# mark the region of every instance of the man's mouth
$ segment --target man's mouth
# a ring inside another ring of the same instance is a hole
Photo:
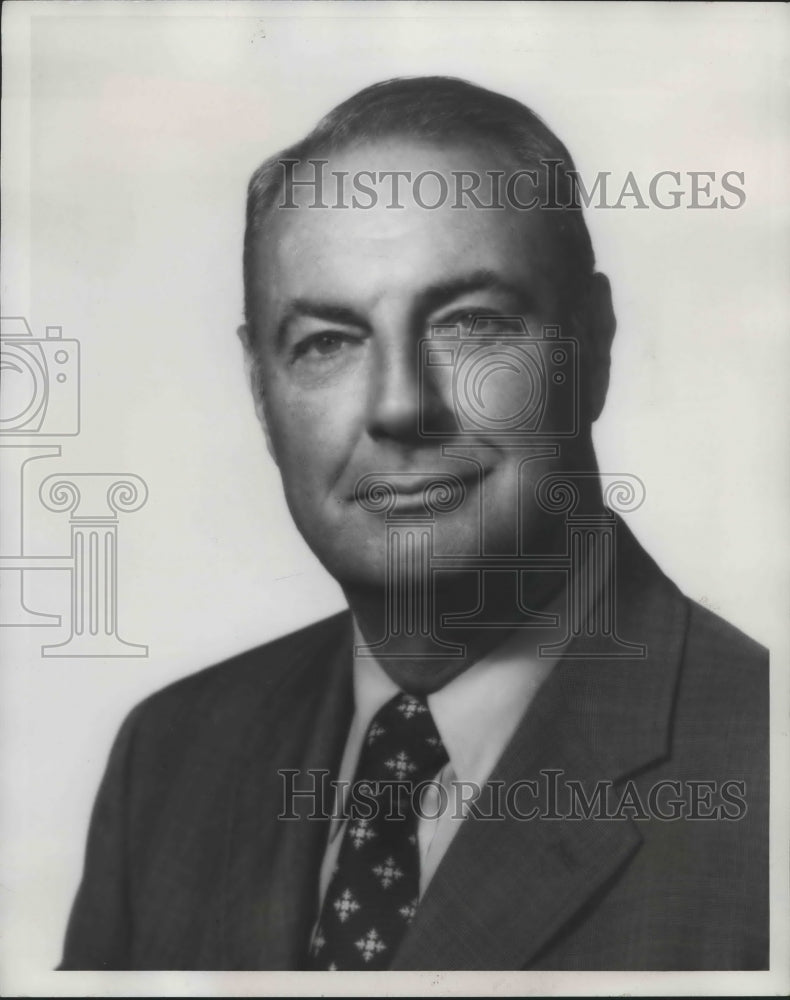
[[[464,469],[459,471],[385,471],[369,473],[357,481],[351,499],[368,512],[385,512],[395,514],[419,509],[427,514],[438,514],[456,509],[487,475],[490,470]]]

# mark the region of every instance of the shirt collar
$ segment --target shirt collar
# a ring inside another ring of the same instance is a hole
[[[512,636],[436,692],[428,696],[427,701],[440,735],[445,745],[456,780],[484,783],[504,750],[536,692],[557,661],[537,655],[536,638],[532,629],[517,629]],[[355,729],[364,733],[378,710],[401,690],[378,662],[371,656],[356,656],[354,664]]]
[[[527,630],[516,630],[514,635],[439,690],[427,697],[428,704],[448,753],[457,780],[485,783],[541,684],[546,678],[557,660],[538,657],[534,639]]]

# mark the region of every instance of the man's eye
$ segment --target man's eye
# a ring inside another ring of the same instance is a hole
[[[317,359],[330,358],[336,355],[352,342],[348,335],[332,332],[322,332],[308,336],[294,346],[293,355],[295,359],[304,357]]]

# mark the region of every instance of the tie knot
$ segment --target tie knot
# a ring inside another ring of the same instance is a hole
[[[414,784],[430,779],[448,762],[448,756],[429,708],[425,699],[402,692],[392,698],[375,715],[368,728],[360,761],[360,779],[375,781],[390,780],[408,781]]]

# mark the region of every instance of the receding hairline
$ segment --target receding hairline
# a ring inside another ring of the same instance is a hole
[[[304,138],[264,161],[251,177],[247,192],[247,220],[244,249],[245,309],[248,323],[252,323],[253,262],[277,197],[284,189],[283,159],[305,163],[317,159],[327,159],[365,145],[402,140],[427,146],[467,148],[476,153],[483,142],[493,154],[491,162],[523,170],[551,160],[561,161],[563,183],[575,169],[571,155],[559,138],[535,112],[518,100],[452,77],[414,77],[383,81],[358,92],[328,112]],[[556,245],[561,248],[558,279],[571,282],[593,274],[595,261],[591,240],[580,208],[565,208],[551,212]],[[393,110],[405,105],[409,113],[397,119]]]

